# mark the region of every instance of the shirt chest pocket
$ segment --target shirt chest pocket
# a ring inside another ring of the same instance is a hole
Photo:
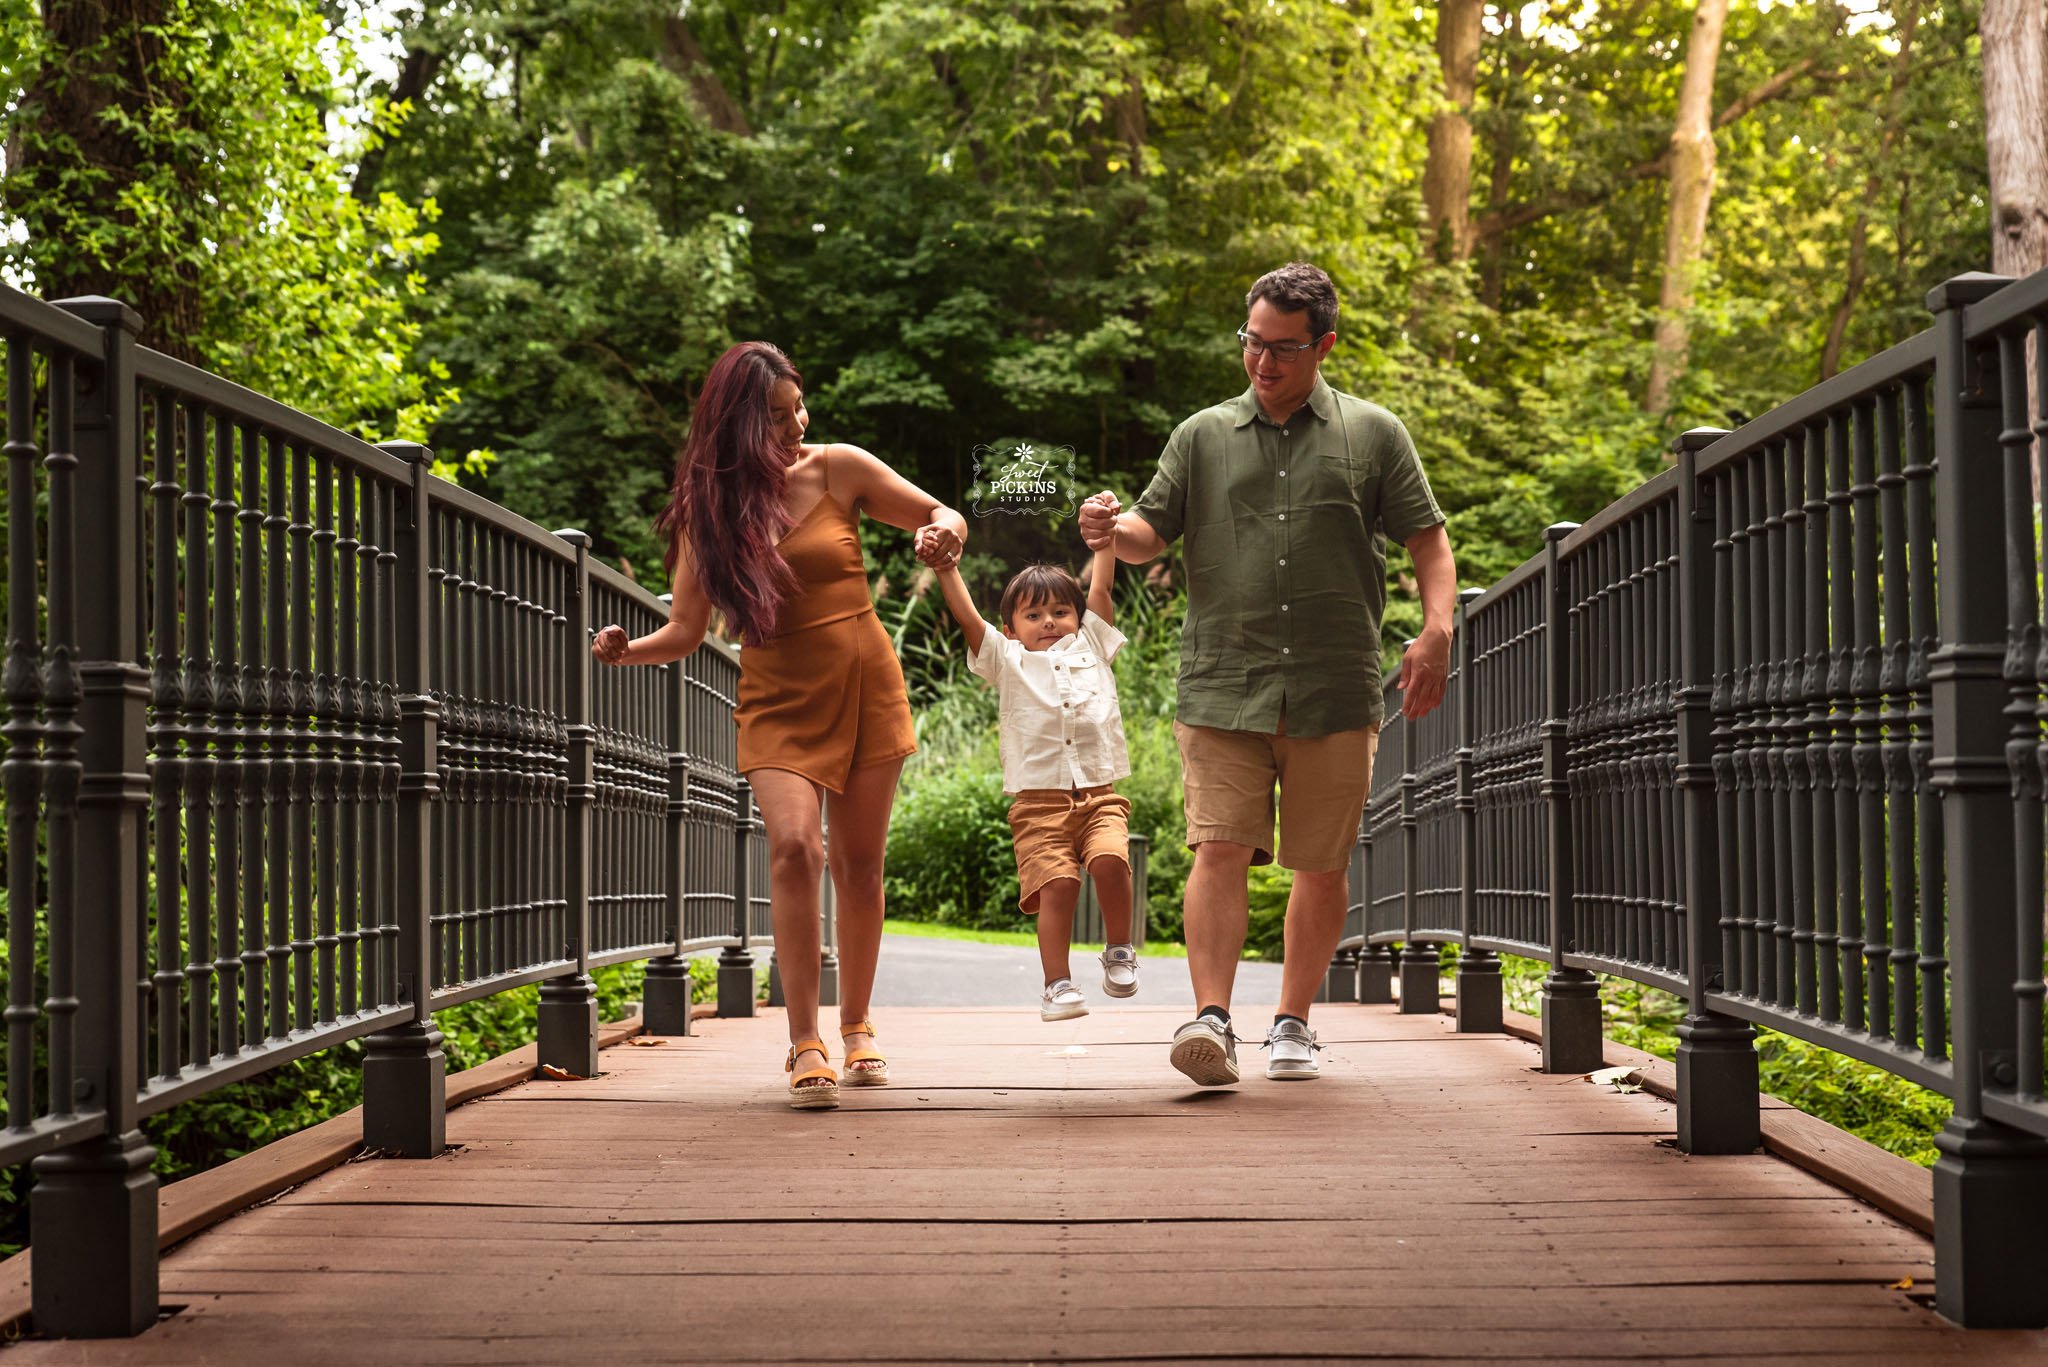
[[[1101,691],[1104,669],[1095,653],[1076,649],[1065,656],[1057,677],[1064,680],[1062,691],[1068,699],[1077,700],[1093,697]]]
[[[1318,505],[1331,504],[1357,507],[1365,505],[1378,482],[1378,471],[1368,459],[1338,453],[1309,463],[1306,493],[1309,503]]]

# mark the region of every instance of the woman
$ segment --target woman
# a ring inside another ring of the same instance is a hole
[[[714,607],[741,633],[738,767],[750,782],[770,845],[771,914],[790,1027],[789,1103],[800,1110],[837,1106],[839,1083],[817,1029],[820,944],[818,893],[823,856],[821,810],[830,815],[841,963],[841,1028],[848,1085],[883,1085],[889,1076],[867,1015],[883,924],[882,860],[888,820],[903,761],[916,747],[901,668],[872,606],[856,524],[861,513],[914,532],[919,556],[957,563],[966,535],[965,520],[858,447],[803,442],[808,423],[799,374],[781,350],[750,341],[728,349],[708,375],[677,465],[672,499],[658,522],[674,592],[668,623],[630,642],[622,628],[608,625],[593,638],[592,654],[607,664],[661,664],[686,656],[702,642]]]

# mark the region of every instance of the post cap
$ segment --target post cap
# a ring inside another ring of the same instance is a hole
[[[1546,542],[1560,542],[1579,529],[1581,524],[1570,522],[1559,522],[1546,527],[1544,534]]]
[[[581,548],[587,548],[590,544],[590,537],[580,529],[570,528],[557,529],[554,533],[560,539],[574,546]]]
[[[1935,313],[1969,306],[1996,293],[2011,282],[2011,278],[1984,272],[1968,272],[1950,278],[1935,286],[1926,297],[1926,308]]]
[[[1475,587],[1471,587],[1460,590],[1457,601],[1462,606],[1470,603],[1483,596],[1488,590]]]
[[[1729,434],[1729,429],[1710,427],[1697,427],[1678,434],[1673,440],[1673,452],[1687,451],[1697,452],[1705,449]]]
[[[90,295],[54,301],[54,306],[72,314],[84,321],[100,327],[118,327],[132,336],[139,334],[143,321],[139,313],[120,301],[106,296]]]
[[[431,465],[433,458],[432,451],[421,443],[406,441],[377,442],[377,448],[399,460],[418,465]]]

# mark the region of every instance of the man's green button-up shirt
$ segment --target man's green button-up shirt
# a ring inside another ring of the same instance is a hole
[[[1376,724],[1381,720],[1380,629],[1386,589],[1386,540],[1401,542],[1443,521],[1406,428],[1384,408],[1332,389],[1319,377],[1304,407],[1282,424],[1267,418],[1252,391],[1188,418],[1171,434],[1156,474],[1134,509],[1168,544],[1183,537],[1188,606],[1178,683],[1179,718],[1190,725],[1274,733],[1309,738]]]

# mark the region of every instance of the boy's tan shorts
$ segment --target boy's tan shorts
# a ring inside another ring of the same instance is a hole
[[[1025,790],[1014,797],[1009,813],[1020,884],[1020,907],[1028,914],[1036,914],[1038,895],[1047,884],[1061,878],[1081,879],[1084,869],[1100,856],[1112,856],[1128,866],[1130,802],[1107,785],[1073,790]]]
[[[1299,872],[1333,872],[1347,867],[1356,840],[1379,738],[1377,725],[1311,738],[1192,726],[1176,721],[1174,729],[1183,760],[1188,847],[1208,841],[1227,841],[1252,847],[1254,864],[1274,863],[1275,787],[1278,783],[1279,864]]]

